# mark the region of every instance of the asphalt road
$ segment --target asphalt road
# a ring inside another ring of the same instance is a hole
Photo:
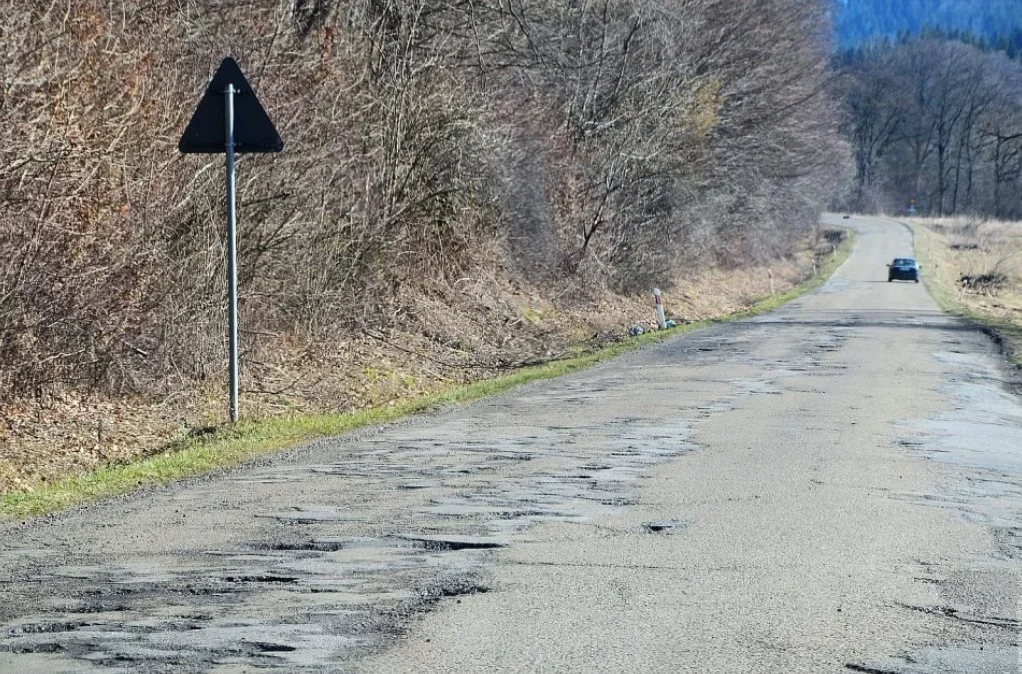
[[[525,387],[511,394],[356,436],[324,441],[242,469],[0,531],[0,672],[299,671],[434,672],[776,672],[998,673],[1022,671],[1019,643],[1022,578],[1022,408],[1013,377],[988,337],[941,313],[920,284],[886,282],[884,262],[911,252],[911,236],[895,222],[852,218],[863,234],[852,257],[823,289],[765,317],[704,330],[569,377]]]

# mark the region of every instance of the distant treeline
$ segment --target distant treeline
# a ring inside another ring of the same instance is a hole
[[[894,37],[882,36],[841,49],[839,60],[850,61],[862,58],[870,52],[882,47],[888,48],[898,44],[905,44],[920,39],[951,40],[971,45],[983,51],[1000,51],[1012,59],[1019,59],[1022,55],[1022,29],[1016,28],[1009,31],[1000,31],[987,36],[960,29],[944,29],[932,26],[926,26],[918,34],[906,31],[900,32]]]
[[[832,103],[822,93],[828,73],[830,27],[823,1],[811,0],[513,0],[298,0],[289,3],[59,0],[43,4],[0,0],[0,399],[72,386],[145,395],[223,374],[224,273],[222,157],[180,156],[176,142],[215,64],[231,53],[245,69],[288,145],[280,156],[244,156],[239,166],[240,273],[245,363],[283,343],[335,344],[337,335],[412,315],[400,306],[403,288],[425,282],[451,285],[481,269],[533,287],[555,282],[623,290],[649,289],[694,264],[730,264],[789,255],[813,228],[845,156]]]
[[[835,10],[836,31],[839,43],[844,47],[852,47],[871,42],[878,38],[893,39],[900,35],[919,37],[929,28],[947,32],[959,32],[981,37],[991,43],[1006,39],[1014,40],[1022,26],[1022,16],[1017,0],[838,0]]]
[[[1022,215],[1022,63],[978,40],[961,40],[931,35],[919,38],[883,41],[845,53],[840,61],[839,95],[844,103],[844,129],[854,148],[856,178],[849,205],[855,209],[903,212],[909,208],[931,215],[968,214],[1016,219]]]

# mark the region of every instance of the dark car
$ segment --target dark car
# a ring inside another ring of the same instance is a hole
[[[916,260],[911,258],[895,258],[892,263],[888,265],[889,269],[888,276],[888,282],[896,280],[913,281],[918,283],[920,274],[921,267],[917,264]]]

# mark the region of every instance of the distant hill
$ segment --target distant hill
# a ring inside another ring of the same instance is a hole
[[[836,0],[837,7],[835,19],[838,41],[842,47],[855,46],[879,37],[895,37],[902,33],[917,34],[929,27],[945,31],[969,33],[993,41],[1022,30],[1022,4],[1017,0]]]

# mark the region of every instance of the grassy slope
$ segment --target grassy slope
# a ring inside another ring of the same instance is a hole
[[[533,381],[552,378],[583,369],[652,343],[716,323],[737,320],[768,312],[820,286],[848,258],[855,241],[853,233],[818,270],[817,275],[787,292],[764,299],[748,309],[715,319],[684,325],[670,331],[654,332],[591,353],[519,370],[510,374],[451,389],[443,393],[411,399],[399,404],[350,413],[295,416],[242,422],[232,427],[224,427],[209,435],[186,438],[173,442],[151,457],[129,463],[109,465],[82,475],[75,475],[34,490],[7,494],[0,501],[0,518],[20,518],[43,514],[220,469],[235,466],[255,457],[295,446],[311,439],[333,436],[365,427],[394,421],[411,414],[432,410],[445,405],[468,402],[496,394]]]
[[[959,278],[964,271],[954,251],[950,249],[946,238],[936,233],[920,222],[909,222],[914,235],[916,255],[926,271],[923,275],[924,282],[933,297],[944,310],[954,315],[981,325],[990,330],[992,335],[1000,342],[1010,360],[1017,366],[1022,367],[1022,320],[1014,320],[990,309],[975,298],[970,298],[959,291]]]

